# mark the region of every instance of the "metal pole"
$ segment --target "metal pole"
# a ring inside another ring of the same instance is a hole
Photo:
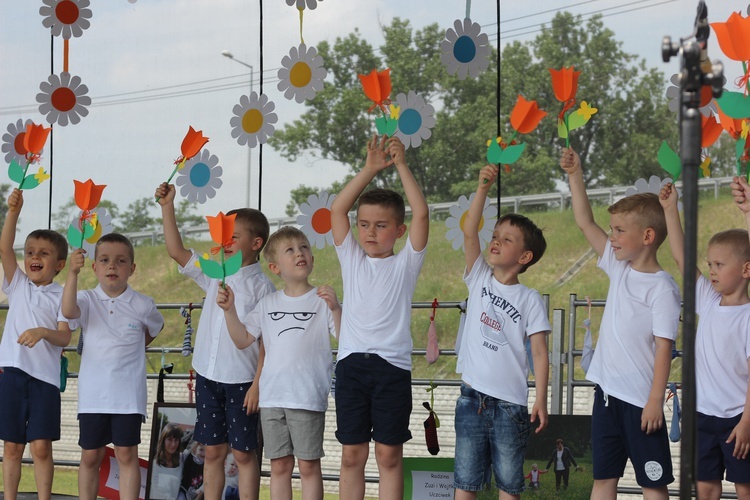
[[[248,147],[247,179],[246,188],[246,201],[245,206],[249,208],[250,206],[251,175],[252,165],[252,148]],[[235,58],[233,54],[228,50],[222,51],[222,55],[250,69],[250,94],[252,94],[254,86],[254,69],[253,65],[244,62]]]

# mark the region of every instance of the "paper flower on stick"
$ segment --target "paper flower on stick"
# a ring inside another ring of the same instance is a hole
[[[578,81],[581,71],[575,71],[573,66],[557,70],[550,68],[553,89],[556,99],[563,103],[563,107],[558,116],[558,135],[562,138],[566,138],[566,147],[570,147],[570,139],[569,135],[571,131],[584,125],[589,121],[592,115],[596,113],[599,109],[591,107],[586,101],[582,102],[580,108],[574,111],[578,86]]]
[[[36,187],[42,182],[50,177],[41,166],[36,174],[27,175],[29,164],[36,163],[40,160],[40,156],[50,132],[52,128],[46,128],[41,125],[37,125],[29,121],[27,123],[25,132],[17,134],[13,141],[14,143],[14,149],[18,147],[18,152],[23,151],[23,158],[25,161],[25,166],[21,167],[14,156],[11,160],[8,172],[10,179],[18,183],[18,190],[31,189]]]
[[[468,211],[475,194],[473,192],[468,199],[465,195],[460,196],[456,203],[450,207],[449,211],[450,215],[445,222],[447,228],[446,237],[451,243],[454,250],[463,249],[464,241],[464,237],[463,228]],[[490,205],[490,199],[486,197],[483,209],[482,216],[479,222],[479,231],[480,249],[483,251],[491,239],[493,230],[496,220],[497,210]]]
[[[209,140],[208,138],[203,136],[202,131],[197,131],[191,125],[182,142],[181,147],[181,156],[174,161],[175,167],[166,182],[168,184],[177,172],[183,168],[188,160],[198,154],[203,147]]]
[[[76,205],[81,211],[79,217],[68,227],[67,238],[72,247],[77,248],[82,248],[85,240],[91,238],[96,232],[98,223],[98,219],[94,209],[100,201],[104,189],[106,185],[95,185],[89,178],[86,182],[74,181],[75,188],[74,197]]]
[[[36,95],[36,101],[40,104],[38,109],[41,114],[45,115],[48,123],[63,126],[80,123],[81,117],[88,116],[88,107],[91,103],[91,99],[88,95],[88,87],[81,83],[81,78],[64,71],[59,76],[54,74],[50,75],[46,82],[42,82],[39,87],[41,92]]]
[[[101,237],[114,231],[114,227],[112,223],[112,216],[106,208],[102,207],[97,207],[93,209],[92,208],[89,220],[95,220],[96,222],[93,234],[83,240],[82,248],[86,251],[88,255],[93,256],[95,251],[95,246],[97,242]],[[77,214],[70,224],[78,228],[81,214]]]
[[[88,8],[90,4],[90,0],[42,0],[43,5],[39,10],[40,15],[44,16],[42,23],[44,27],[51,28],[52,36],[61,36],[66,40],[72,37],[80,37],[84,30],[88,29],[90,25],[89,19],[92,17],[92,11]]]
[[[391,137],[398,137],[403,143],[406,149],[419,147],[423,141],[431,138],[431,129],[435,126],[436,122],[434,115],[435,110],[433,106],[426,103],[424,99],[413,91],[409,91],[408,94],[400,94],[396,96],[396,106],[391,106],[391,119],[383,122],[383,117],[376,119],[376,125],[379,134]],[[395,122],[395,128],[389,125]]]
[[[279,91],[284,92],[284,97],[290,100],[294,99],[298,104],[311,99],[324,88],[324,80],[327,74],[323,59],[314,47],[307,48],[304,42],[297,47],[292,47],[288,55],[283,57],[281,62],[282,66],[278,72],[279,83],[277,87]]]
[[[297,10],[302,10],[306,7],[311,10],[313,10],[317,7],[317,3],[324,0],[286,0],[287,5],[292,6],[296,6]]]
[[[750,77],[750,68],[748,64],[750,60],[750,17],[745,17],[734,11],[724,23],[710,23],[723,53],[728,58],[742,63],[742,76],[735,81],[735,85],[743,92],[730,92],[725,90],[717,101],[725,114],[733,118],[745,118],[750,117],[750,98],[748,98],[748,81]]]
[[[220,254],[220,262],[212,261],[207,253],[200,258],[198,264],[204,274],[215,279],[220,279],[223,283],[227,276],[234,274],[240,269],[242,262],[242,255],[239,251],[228,258],[225,258],[225,250],[232,246],[236,214],[226,215],[222,211],[216,216],[206,216],[209,227],[209,230],[212,240],[219,245],[211,249],[211,254]]]
[[[441,61],[450,75],[457,75],[459,80],[464,80],[468,76],[474,78],[489,67],[490,46],[487,34],[481,32],[481,26],[466,17],[463,22],[459,19],[455,20],[453,27],[448,29],[445,34],[445,39],[441,43]]]
[[[0,150],[5,156],[5,162],[9,164],[15,160],[19,165],[25,163],[26,159],[26,150],[23,143],[26,129],[29,124],[34,124],[31,120],[24,121],[20,119],[15,122],[8,124],[6,133],[2,135],[2,145]]]
[[[278,121],[278,116],[274,113],[275,105],[264,93],[259,96],[256,92],[251,92],[249,97],[244,95],[240,97],[240,102],[233,107],[234,116],[229,120],[232,127],[231,135],[241,145],[247,145],[252,149],[259,144],[263,144],[276,132],[273,124]]]
[[[529,101],[519,94],[517,100],[510,117],[511,125],[514,131],[509,141],[503,141],[501,136],[496,139],[488,141],[487,159],[489,163],[506,165],[506,171],[509,171],[509,165],[515,162],[519,159],[525,148],[525,143],[518,143],[514,140],[518,133],[525,134],[532,132],[539,124],[541,120],[548,113],[539,109],[536,101]]]
[[[311,245],[319,249],[325,248],[326,244],[333,245],[332,227],[331,220],[331,213],[330,206],[337,195],[329,195],[325,190],[317,194],[313,194],[308,197],[306,202],[301,204],[299,208],[301,213],[297,217],[296,221],[299,226],[301,231],[308,237]]]
[[[184,168],[180,169],[175,182],[176,186],[180,187],[180,194],[191,202],[205,203],[209,199],[214,197],[217,189],[221,187],[223,183],[220,177],[223,172],[222,167],[218,165],[218,159],[216,155],[212,155],[206,148],[200,154],[196,155],[185,163]]]
[[[386,111],[386,107],[391,102],[389,98],[392,88],[390,73],[390,67],[380,72],[374,69],[367,75],[358,74],[360,80],[365,94],[374,103],[367,112],[370,112],[376,108],[379,108],[385,116]]]
[[[748,172],[748,164],[750,161],[750,149],[748,146],[748,131],[750,127],[747,120],[733,117],[724,113],[721,102],[719,102],[719,108],[718,112],[720,124],[723,128],[735,141],[736,170],[737,176],[748,176],[750,172]]]

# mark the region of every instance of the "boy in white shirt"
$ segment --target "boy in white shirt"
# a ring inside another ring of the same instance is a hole
[[[291,480],[296,457],[299,462],[303,499],[323,499],[323,489],[321,464],[325,418],[331,381],[332,356],[330,336],[337,337],[341,319],[341,309],[334,290],[329,286],[313,287],[307,280],[313,269],[313,257],[308,239],[300,230],[292,227],[283,227],[270,236],[264,251],[264,255],[272,272],[280,276],[286,288],[262,297],[254,309],[241,320],[234,305],[234,294],[230,286],[218,291],[217,302],[224,311],[229,332],[238,349],[245,349],[262,336],[265,354],[260,380],[260,412],[266,456],[271,460],[271,496],[275,499],[292,498]]]
[[[599,256],[598,266],[611,278],[597,345],[587,374],[588,379],[597,384],[592,419],[592,447],[594,484],[591,497],[598,499],[616,499],[617,485],[629,458],[632,462],[638,484],[642,487],[644,497],[650,499],[668,499],[667,485],[674,481],[671,457],[663,411],[664,397],[671,364],[673,342],[677,336],[680,312],[680,294],[674,279],[662,269],[657,260],[657,250],[667,235],[664,213],[655,193],[632,194],[609,207],[611,236],[595,223],[587,195],[579,156],[571,149],[563,148],[559,164],[568,175],[575,221],[589,243]]]
[[[403,497],[403,443],[410,439],[409,422],[412,407],[411,386],[411,302],[419,272],[423,264],[429,231],[429,210],[421,190],[405,161],[404,147],[399,138],[375,137],[368,143],[366,165],[346,185],[332,203],[331,216],[333,239],[341,265],[346,308],[343,312],[336,373],[336,388],[337,438],[343,446],[340,479],[340,499],[363,499],[365,491],[364,469],[368,458],[370,439],[374,440],[379,476],[379,498],[394,499]],[[363,192],[377,174],[395,164],[412,213],[411,227],[404,247],[398,254],[394,254],[394,243],[407,232],[403,197],[394,191],[376,188]],[[359,246],[351,232],[349,212],[357,200],[357,223]]]
[[[546,242],[541,230],[526,217],[511,213],[500,218],[495,225],[486,260],[482,256],[478,231],[487,194],[498,174],[498,166],[488,164],[480,171],[477,191],[468,210],[463,226],[466,269],[463,278],[469,290],[466,320],[460,346],[458,363],[462,374],[461,393],[456,403],[455,498],[459,500],[474,499],[485,484],[485,471],[492,464],[500,499],[518,499],[524,490],[524,456],[531,423],[538,421],[537,434],[547,426],[547,390],[549,366],[546,338],[551,329],[543,301],[538,292],[519,283],[518,275],[540,260],[546,250]],[[527,339],[530,339],[536,384],[536,397],[530,416],[528,410],[528,359],[525,348]]]
[[[719,500],[722,493],[722,481],[726,470],[726,480],[734,483],[738,498],[750,498],[750,462],[747,458],[750,446],[750,401],[748,384],[750,377],[750,298],[747,293],[750,280],[750,243],[747,230],[732,229],[715,234],[709,241],[707,251],[708,277],[703,276],[699,269],[693,270],[696,283],[696,313],[700,316],[695,339],[695,359],[698,466],[696,472],[698,498]],[[684,267],[684,237],[677,205],[678,195],[671,183],[662,188],[659,197],[665,213],[672,254],[682,274],[687,278],[691,275]],[[735,198],[750,228],[750,197],[750,187],[744,179],[735,178],[733,186],[740,194],[740,199]]]
[[[258,380],[259,347],[258,343],[240,351],[234,345],[227,330],[223,312],[215,302],[221,280],[208,278],[196,264],[199,257],[194,250],[185,248],[176,221],[174,203],[175,185],[162,183],[155,192],[161,206],[165,241],[168,254],[179,266],[179,271],[194,280],[205,293],[205,300],[195,338],[193,364],[196,374],[196,398],[197,418],[194,439],[207,447],[204,468],[204,494],[207,499],[218,499],[222,495],[225,476],[224,467],[228,442],[237,465],[239,490],[252,499],[258,499],[260,480],[260,468],[256,454],[258,427],[258,386],[253,382]],[[227,277],[226,283],[234,289],[238,314],[243,317],[254,308],[260,298],[275,291],[274,285],[262,271],[258,260],[270,232],[268,220],[260,211],[249,208],[228,211],[227,215],[236,214],[233,238],[223,245],[226,258],[241,251],[243,261],[238,272]]]
[[[54,469],[51,442],[60,438],[61,399],[60,394],[60,361],[62,350],[70,342],[71,332],[66,322],[59,321],[58,317],[63,288],[52,280],[65,266],[68,246],[63,236],[54,231],[41,229],[31,232],[26,239],[24,247],[24,272],[18,265],[13,248],[17,224],[23,204],[23,192],[15,188],[8,198],[8,210],[0,238],[0,257],[4,274],[2,289],[8,298],[9,308],[0,345],[0,439],[4,441],[3,471],[4,499],[15,500],[21,475],[21,465],[26,442],[30,443],[31,454],[34,462],[34,472],[39,500],[47,500],[51,498]]]
[[[135,291],[128,284],[128,280],[135,270],[134,251],[130,240],[121,234],[111,233],[101,237],[96,244],[92,267],[99,283],[95,289],[78,291],[78,277],[85,261],[85,250],[76,249],[70,257],[70,268],[63,294],[61,316],[68,320],[73,329],[80,327],[86,333],[78,379],[78,416],[80,432],[79,444],[82,450],[78,481],[80,499],[96,500],[99,484],[99,469],[107,444],[113,443],[120,473],[119,482],[120,499],[137,500],[140,492],[140,467],[138,459],[141,425],[145,422],[147,411],[146,365],[145,348],[162,329],[164,322],[152,298]]]

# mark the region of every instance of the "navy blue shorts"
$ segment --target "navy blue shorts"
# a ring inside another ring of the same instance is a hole
[[[111,414],[89,413],[79,413],[78,417],[79,425],[79,446],[85,450],[93,450],[101,448],[111,443],[116,446],[121,447],[137,446],[140,442],[141,426],[145,417],[140,414]]]
[[[18,368],[5,368],[0,374],[0,436],[0,440],[21,444],[40,439],[55,441],[60,439],[61,417],[61,400],[59,387],[47,383],[33,377]]]
[[[750,457],[739,459],[733,457],[735,442],[725,443],[743,415],[741,414],[731,418],[721,418],[697,413],[697,429],[698,437],[697,450],[698,466],[696,474],[697,481],[711,481],[724,479],[724,474],[726,470],[726,480],[733,483],[750,483]]]
[[[622,477],[629,457],[633,466],[638,484],[644,488],[658,488],[672,483],[674,478],[666,424],[658,431],[648,434],[641,430],[641,418],[643,409],[620,400],[610,395],[605,399],[603,391],[596,385],[592,419],[592,443],[593,475],[595,480],[613,479]]]
[[[411,372],[394,366],[376,354],[366,353],[354,353],[338,361],[336,365],[336,387],[335,394],[337,425],[336,437],[341,444],[348,445],[367,443],[372,439],[376,442],[388,445],[400,445],[412,438],[409,428],[409,420],[412,408],[411,379]]]
[[[257,447],[258,413],[247,415],[243,407],[246,394],[253,382],[229,384],[212,381],[197,373],[196,380],[196,402],[197,418],[194,436],[195,440],[204,445],[217,445],[227,443],[234,449],[241,451],[254,451]]]

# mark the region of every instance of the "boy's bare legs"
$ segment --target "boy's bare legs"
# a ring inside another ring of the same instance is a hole
[[[203,484],[205,500],[217,500],[222,498],[222,495],[225,478],[224,464],[228,450],[228,446],[226,443],[217,445],[207,445],[204,447],[205,451],[205,457],[203,475],[204,479]],[[239,460],[236,459],[239,472]],[[237,483],[241,486],[241,481]],[[241,487],[238,491],[242,492]]]
[[[320,459],[312,460],[304,460],[300,459],[298,462],[302,485],[302,500],[322,500],[324,496],[323,491],[323,485],[321,465]]]
[[[105,454],[105,447],[89,450],[82,450],[81,457],[81,462],[79,467],[78,478],[79,500],[95,500],[97,495],[99,484],[99,468],[102,460]]]
[[[388,499],[403,498],[403,491],[404,487],[403,480],[403,445],[388,445],[376,442],[375,445],[375,455],[378,467],[380,481],[379,482],[379,499]]]
[[[30,449],[34,464],[34,474],[39,500],[49,500],[51,496],[54,471],[54,466],[52,452],[52,444],[51,440],[45,439],[39,439],[30,442]]]
[[[750,500],[750,483],[735,483],[735,489],[739,500]]]
[[[259,496],[260,478],[260,470],[257,456],[255,450],[247,452],[232,449],[231,451],[235,459],[238,469],[238,482],[241,500],[257,500]],[[222,477],[221,481],[222,487],[224,483],[224,476],[223,461],[222,459],[221,473]]]
[[[610,478],[612,479],[594,480],[594,483],[591,494],[591,500],[615,500],[617,496],[617,486],[620,478]],[[645,489],[644,494],[645,496]]]
[[[642,488],[643,496],[644,500],[669,500],[668,486],[664,486],[659,488]]]
[[[21,443],[13,443],[5,440],[4,445],[4,453],[2,465],[3,469],[4,498],[7,500],[16,500],[21,474],[21,467],[25,444]]]
[[[119,469],[119,495],[122,500],[138,500],[140,491],[140,466],[138,458],[138,446],[132,446],[124,447],[118,446],[114,446],[115,455]]]
[[[342,455],[339,487],[340,491],[339,496],[340,500],[363,500],[365,493],[365,484],[364,477],[365,467],[369,454],[369,443],[364,443],[349,445],[342,445]],[[381,492],[383,484],[381,475]],[[400,495],[391,498],[401,498]]]
[[[697,489],[698,497],[702,500],[717,500],[720,498],[722,491],[722,486],[721,481],[717,480],[713,481],[697,481]]]
[[[288,456],[270,460],[271,473],[270,486],[270,496],[275,500],[292,500],[292,494],[291,481],[295,460],[293,455],[286,455]],[[303,493],[304,495],[304,486]]]
[[[467,491],[456,488],[454,498],[456,500],[475,500],[477,497],[477,492],[473,491]]]

